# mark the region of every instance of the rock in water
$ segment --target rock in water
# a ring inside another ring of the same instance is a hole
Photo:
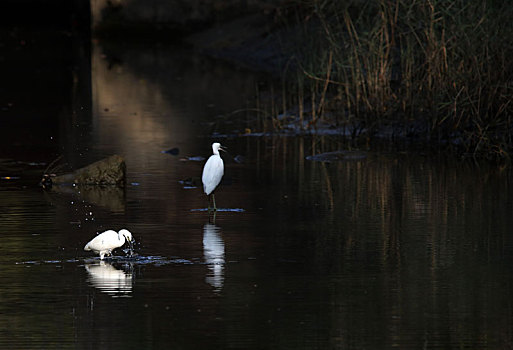
[[[48,183],[49,180],[53,185],[65,184],[98,185],[116,185],[124,188],[126,181],[126,165],[124,159],[118,155],[115,155],[96,162],[70,173],[57,176],[53,176],[45,174],[41,183]]]

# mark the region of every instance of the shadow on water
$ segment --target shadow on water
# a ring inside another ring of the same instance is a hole
[[[225,180],[216,191],[216,201],[220,208],[213,221],[205,210],[206,198],[200,186],[188,186],[183,179],[195,179],[201,175],[203,161],[182,161],[188,157],[209,157],[212,132],[238,127],[217,115],[244,107],[259,81],[259,77],[172,47],[103,47],[95,43],[91,55],[90,104],[79,105],[84,96],[75,98],[58,123],[58,151],[72,167],[79,167],[114,153],[126,156],[128,182],[124,191],[80,191],[74,188],[46,192],[35,186],[41,177],[37,170],[45,167],[35,153],[20,167],[14,151],[0,163],[0,264],[0,344],[6,348],[100,348],[108,344],[116,348],[279,348],[283,349],[442,348],[507,348],[513,344],[513,312],[509,306],[513,296],[512,175],[510,170],[374,149],[356,150],[336,137],[234,137],[219,140],[245,162],[224,155]],[[137,242],[136,255],[101,261],[81,250],[96,232],[129,228]],[[179,157],[161,152],[179,148]]]

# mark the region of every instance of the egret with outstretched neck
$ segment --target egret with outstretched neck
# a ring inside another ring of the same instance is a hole
[[[220,143],[216,143],[218,142],[212,144],[213,155],[209,157],[207,161],[204,166],[202,176],[202,181],[205,194],[209,197],[209,206],[208,208],[210,212],[210,198],[212,198],[213,204],[213,210],[216,211],[217,210],[215,200],[214,191],[219,184],[224,174],[224,164],[219,152],[224,150]]]
[[[112,255],[112,250],[113,250],[122,246],[127,242],[132,243],[133,240],[131,232],[125,229],[123,229],[118,232],[112,230],[108,230],[98,235],[85,245],[84,250],[87,251],[92,251],[95,253],[100,254],[100,259],[103,260],[105,255]]]

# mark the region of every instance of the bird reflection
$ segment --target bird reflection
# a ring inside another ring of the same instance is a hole
[[[122,269],[115,268],[111,263],[104,261],[100,261],[93,263],[88,263],[84,266],[89,275],[89,283],[101,291],[115,297],[126,296],[132,292],[132,273],[126,272]]]
[[[220,292],[223,286],[224,280],[225,249],[224,242],[221,236],[221,232],[220,228],[210,223],[204,224],[203,233],[203,238],[204,258],[209,268],[209,272],[204,280],[212,286],[216,292]]]

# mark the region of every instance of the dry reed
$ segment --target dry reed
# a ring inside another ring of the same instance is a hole
[[[463,153],[491,157],[507,157],[513,148],[511,115],[513,95],[513,64],[509,58],[513,53],[513,24],[510,20],[513,10],[508,1],[428,0],[378,0],[369,2],[357,0],[342,2],[314,0],[295,0],[282,19],[287,26],[298,28],[294,56],[297,72],[289,68],[287,91],[295,94],[302,125],[314,125],[318,119],[325,119],[364,131],[367,136],[379,136],[382,131],[393,126],[393,135],[449,145]],[[278,114],[273,103],[273,116]],[[303,124],[303,119],[309,120],[309,124]],[[282,109],[286,108],[284,96]]]

